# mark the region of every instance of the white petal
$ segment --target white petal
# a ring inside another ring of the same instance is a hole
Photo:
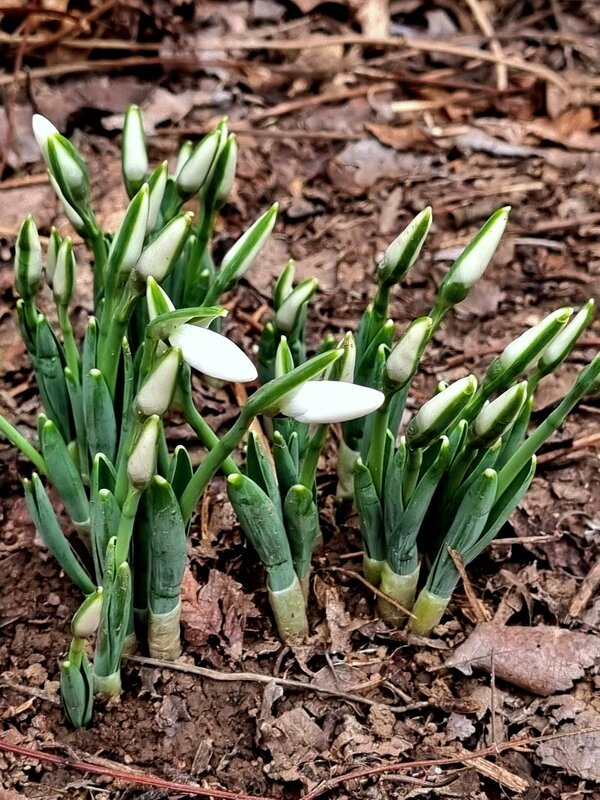
[[[45,117],[39,114],[34,114],[32,118],[32,127],[34,136],[41,151],[45,156],[46,148],[46,142],[51,136],[59,132],[57,128]]]
[[[384,401],[384,396],[382,392],[366,387],[339,381],[323,381],[309,381],[299,388],[285,404],[281,412],[301,422],[325,424],[335,422],[342,422],[364,416],[378,409]]]
[[[189,324],[182,324],[170,337],[171,344],[180,348],[184,359],[190,366],[211,377],[221,380],[240,383],[252,381],[258,376],[255,366],[245,353],[233,342],[226,337],[214,331]]]

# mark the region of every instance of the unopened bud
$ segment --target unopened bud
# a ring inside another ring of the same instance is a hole
[[[30,214],[22,224],[19,231],[15,247],[15,273],[17,289],[21,297],[26,300],[33,298],[41,285],[42,262],[41,245],[36,225]]]
[[[147,419],[129,457],[127,464],[127,473],[130,484],[137,489],[144,490],[156,473],[157,452],[158,440],[160,432],[160,417],[153,415]]]
[[[404,386],[412,377],[417,369],[424,350],[430,338],[434,323],[430,317],[421,317],[413,322],[407,329],[388,357],[386,364],[386,373],[389,380],[399,386]]]
[[[122,171],[129,196],[133,197],[147,178],[148,162],[142,116],[139,106],[132,105],[126,110],[123,133],[122,154]]]
[[[162,281],[167,275],[180,256],[191,227],[193,214],[189,211],[175,217],[161,230],[157,236],[143,251],[135,267],[136,272],[145,278],[152,277],[158,282]]]
[[[406,434],[407,443],[411,449],[423,448],[430,444],[446,431],[458,418],[477,388],[477,379],[471,375],[457,381],[432,398],[423,405],[409,425]]]
[[[98,587],[96,591],[88,595],[75,614],[72,620],[71,625],[72,636],[82,639],[86,639],[93,635],[96,631],[99,625],[101,617],[103,600],[103,587]]]
[[[319,287],[316,278],[309,278],[297,286],[287,297],[277,311],[275,317],[275,324],[277,328],[287,334],[292,332],[300,319],[303,309]]]
[[[135,412],[142,416],[149,416],[156,415],[162,417],[170,407],[175,390],[182,361],[181,352],[178,348],[169,348],[155,365],[137,394],[134,402]]]
[[[402,280],[416,261],[419,255],[430,229],[432,222],[432,209],[427,207],[420,212],[388,247],[379,265],[377,278],[380,283],[388,286],[392,286]]]

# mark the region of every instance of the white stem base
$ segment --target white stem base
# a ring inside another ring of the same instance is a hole
[[[179,602],[176,608],[166,614],[154,614],[149,610],[148,617],[148,626],[147,630],[149,653],[152,658],[173,661],[177,659],[181,654],[180,629],[181,603]]]
[[[278,631],[282,641],[286,643],[297,638],[308,636],[309,631],[304,593],[300,582],[296,576],[293,582],[285,590],[273,591],[269,589],[268,595]]]
[[[93,680],[94,694],[103,696],[107,698],[116,697],[121,694],[121,679],[120,670],[107,676],[100,676],[95,673],[93,675]]]
[[[381,574],[380,590],[407,611],[411,611],[414,604],[420,569],[418,566],[413,573],[406,575],[400,575],[392,571],[389,564],[384,562]],[[407,614],[398,607],[379,595],[378,600],[378,610],[382,619],[389,624],[398,627],[405,622]]]

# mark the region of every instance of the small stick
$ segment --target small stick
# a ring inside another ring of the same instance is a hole
[[[333,566],[322,568],[326,571],[336,571],[351,577],[357,580],[367,587],[372,592],[377,596],[382,598],[388,602],[408,617],[415,618],[415,616],[412,612],[401,605],[392,597],[386,594],[370,583],[365,578],[355,571]]]
[[[473,586],[467,574],[460,555],[456,550],[449,548],[449,553],[458,572],[462,580],[466,595],[474,615],[477,623],[487,622],[491,620],[491,616],[487,610],[483,605],[477,596]]]
[[[6,688],[25,695],[46,701],[55,705],[60,705],[60,701],[58,697],[42,689],[25,685],[14,683],[1,676],[0,679],[0,684]]]
[[[476,22],[483,34],[489,37],[490,50],[498,59],[496,66],[497,85],[498,91],[505,92],[508,87],[508,76],[506,64],[501,62],[504,58],[504,53],[499,40],[496,35],[491,22],[486,12],[478,0],[466,0]]]
[[[587,606],[600,586],[600,560],[598,560],[587,574],[577,592],[571,602],[567,613],[563,621],[566,625],[577,618]]]
[[[584,449],[600,442],[600,431],[577,439],[573,439],[569,446],[564,447],[541,454],[537,458],[538,464],[547,463],[561,458],[567,456],[576,451]]]
[[[339,698],[369,706],[384,707],[395,713],[401,713],[429,706],[429,701],[416,702],[405,706],[395,706],[347,692],[343,692],[291,679],[278,678],[273,676],[259,673],[245,672],[232,673],[222,672],[208,668],[133,655],[124,654],[123,659],[146,666],[150,666],[197,675],[211,680],[223,682],[255,682],[265,684],[274,683],[283,687],[313,692]]]

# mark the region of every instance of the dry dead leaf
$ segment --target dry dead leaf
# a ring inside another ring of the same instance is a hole
[[[298,706],[278,717],[259,722],[259,730],[262,746],[270,751],[273,760],[264,768],[271,778],[286,781],[302,780],[302,766],[306,763],[311,762],[328,748],[327,738],[321,729],[303,708]]]
[[[182,615],[181,619],[185,638],[191,649],[216,666],[221,666],[224,660],[223,655],[235,661],[241,660],[243,639],[247,618],[258,617],[258,611],[252,600],[243,591],[241,585],[224,573],[217,570],[210,570],[207,584],[201,588],[187,568],[182,584]]]
[[[411,148],[414,150],[434,152],[437,148],[425,134],[420,126],[415,123],[410,123],[406,125],[397,126],[382,124],[369,124],[365,126],[382,144],[402,151]]]
[[[500,626],[493,623],[480,623],[466,641],[446,660],[446,666],[454,667],[464,674],[470,675],[475,667],[490,673],[492,669],[492,660],[496,677],[533,693],[545,696],[569,689],[575,680],[583,677],[584,671],[600,659],[600,639],[589,634],[547,626],[528,627],[520,626]]]
[[[600,714],[592,711],[587,711],[580,714],[574,723],[561,726],[559,730],[560,734],[571,733],[575,734],[547,741],[539,745],[537,752],[543,763],[552,766],[558,767],[569,773],[590,781],[600,782],[600,761],[597,756],[600,751]]]

